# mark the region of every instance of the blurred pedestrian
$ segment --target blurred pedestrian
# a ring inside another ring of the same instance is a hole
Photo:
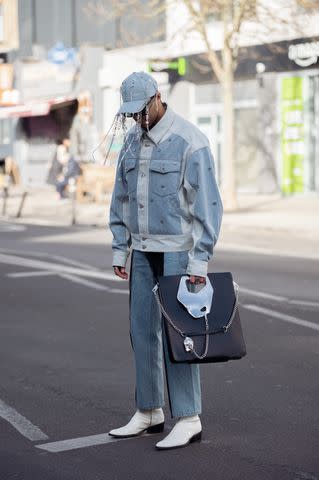
[[[49,165],[49,169],[47,178],[47,182],[48,184],[56,186],[57,180],[58,182],[58,178],[62,173],[63,168],[63,164],[61,161],[61,146],[62,144],[63,145],[63,139],[58,139],[56,142],[57,146],[52,160]],[[64,152],[66,147],[62,146],[62,151]]]
[[[78,162],[71,155],[69,150],[70,146],[70,139],[63,139],[63,141],[58,145],[56,159],[61,168],[60,172],[57,176],[55,185],[60,199],[67,199],[66,188],[71,178],[76,178],[81,172]]]
[[[80,164],[94,161],[92,153],[98,141],[98,136],[97,129],[93,121],[93,110],[90,92],[85,91],[80,94],[78,98],[78,110],[73,120],[70,132],[70,153],[73,159]]]
[[[162,432],[164,427],[163,358],[163,348],[171,416],[178,420],[168,436],[156,444],[157,449],[167,449],[181,447],[201,438],[201,397],[199,364],[172,363],[169,356],[161,315],[152,291],[158,275],[188,274],[191,283],[205,283],[208,261],[212,254],[220,229],[222,214],[222,205],[214,173],[214,163],[207,138],[193,125],[175,113],[162,100],[156,81],[148,74],[141,72],[131,74],[121,85],[122,104],[118,113],[124,125],[127,116],[133,116],[136,125],[127,133],[120,154],[110,212],[110,226],[113,236],[113,265],[115,274],[121,278],[127,280],[126,264],[131,245],[132,251],[130,278],[130,331],[136,370],[136,412],[128,424],[109,433],[115,437],[130,437],[146,432]]]

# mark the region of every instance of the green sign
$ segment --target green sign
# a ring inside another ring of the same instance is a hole
[[[185,76],[186,72],[186,60],[184,57],[180,57],[176,60],[172,61],[154,61],[150,62],[148,68],[150,72],[157,72],[171,70],[171,71],[175,71],[181,76]]]
[[[304,183],[305,143],[304,120],[305,116],[304,93],[304,77],[288,77],[281,80],[281,118],[282,122],[281,137],[282,161],[282,189],[283,193],[290,194],[304,191]]]

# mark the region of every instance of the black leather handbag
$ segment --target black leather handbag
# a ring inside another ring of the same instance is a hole
[[[195,318],[189,314],[185,307],[176,299],[181,275],[163,276],[158,277],[158,282],[153,291],[164,319],[168,347],[171,361],[175,363],[208,363],[223,362],[242,358],[247,354],[238,309],[238,285],[234,282],[230,272],[223,273],[209,273],[208,276],[213,287],[214,292],[211,310],[207,317]]]

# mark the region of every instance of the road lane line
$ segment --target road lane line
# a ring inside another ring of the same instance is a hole
[[[28,251],[24,250],[17,250],[0,248],[0,252],[5,254],[22,255],[26,255],[49,259],[56,261],[62,262],[75,266],[82,268],[94,270],[99,270],[96,268],[91,266],[91,265],[72,259],[63,256],[41,252]]]
[[[20,257],[0,253],[0,262],[17,265],[43,269],[47,272],[56,272],[59,274],[66,274],[89,277],[97,279],[116,281],[122,281],[113,274],[113,272],[103,272],[96,270],[92,267],[86,268],[84,267],[79,269],[59,264],[57,264]],[[284,302],[291,304],[314,308],[319,308],[319,302],[314,302],[289,298],[243,287],[240,287],[240,292],[244,294],[275,301]],[[112,289],[109,287],[98,286],[97,289],[117,293],[123,293],[127,294],[128,290],[116,289]],[[13,276],[19,277],[27,276],[22,273],[18,275],[14,273],[7,276]],[[54,256],[50,257],[62,260],[67,260],[64,257]],[[72,261],[68,262],[75,265],[80,262]],[[93,281],[91,285],[95,285]],[[0,252],[5,250],[0,249]],[[36,274],[31,276],[37,276]]]
[[[35,447],[52,453],[56,453],[66,451],[83,448],[110,443],[126,440],[130,440],[133,438],[125,438],[121,439],[109,436],[107,432],[104,434],[100,434],[83,437],[76,438],[60,441],[53,442],[37,445]]]
[[[13,408],[8,405],[0,399],[0,416],[14,427],[18,431],[25,437],[32,441],[47,440],[49,437],[44,433],[40,429],[40,428],[34,425],[26,418],[20,414]]]
[[[74,275],[68,274],[59,274],[60,277],[64,278],[73,282],[76,283],[93,288],[97,290],[101,290],[108,291],[112,290],[112,289],[94,282],[78,277]]]
[[[271,294],[265,292],[254,290],[248,289],[243,287],[239,287],[239,292],[242,293],[251,295],[262,298],[278,301],[288,301],[288,298]]]
[[[314,308],[319,308],[319,302],[314,302],[305,300],[293,299],[286,297],[276,295],[267,293],[266,292],[249,289],[244,287],[240,287],[240,292],[244,294],[251,295],[257,297],[280,302],[284,302],[288,304],[299,306],[302,306]]]
[[[234,244],[226,242],[220,242],[216,248],[216,252],[220,251],[228,252],[226,251],[235,252],[242,252],[250,254],[264,255],[268,255],[276,257],[289,258],[297,258],[304,259],[319,260],[319,255],[314,253],[300,252],[299,253],[274,250],[267,248],[261,247],[247,246],[243,246],[238,244]]]
[[[290,300],[289,303],[296,305],[302,306],[306,306],[310,307],[319,308],[319,302],[315,302],[299,300]]]
[[[270,316],[281,320],[301,326],[303,326],[314,330],[319,331],[319,324],[301,319],[275,311],[254,305],[246,304],[242,304],[242,307],[252,311]]]
[[[21,278],[36,277],[41,276],[56,275],[56,272],[46,271],[34,271],[32,272],[24,272],[8,273],[7,276],[13,278]]]
[[[59,274],[59,276],[73,282],[98,290],[103,290],[112,293],[129,294],[129,290],[119,289],[113,288],[98,284],[98,283],[83,279],[73,275],[67,274]]]
[[[0,221],[0,232],[6,233],[17,232],[25,231],[26,229],[26,227],[22,225],[18,225],[7,223]]]
[[[67,273],[87,277],[106,280],[110,280],[115,282],[119,282],[124,281],[111,272],[105,272],[75,268],[59,264],[55,264],[48,262],[30,259],[22,257],[18,257],[13,255],[0,254],[0,262],[2,263],[27,267],[38,269],[42,269],[46,271],[53,271],[59,273]]]

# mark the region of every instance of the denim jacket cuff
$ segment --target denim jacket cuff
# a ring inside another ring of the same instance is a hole
[[[129,255],[129,252],[127,251],[117,250],[113,250],[113,257],[112,266],[118,266],[125,267],[126,265],[127,259]]]
[[[187,269],[185,274],[192,275],[206,277],[207,275],[208,266],[208,262],[206,261],[199,260],[193,259],[189,259]]]

